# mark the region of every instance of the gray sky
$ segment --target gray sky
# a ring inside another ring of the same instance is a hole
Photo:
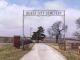
[[[72,34],[76,31],[76,27],[75,23],[76,19],[80,18],[80,6],[79,2],[80,2],[79,0],[43,0],[45,1],[41,0],[30,0],[32,1],[28,0],[0,0],[0,36],[9,36],[18,35],[22,35],[22,11],[25,10],[31,10],[36,9],[34,10],[39,9],[50,9],[61,10],[65,10],[66,20],[66,25],[68,25],[68,30],[66,34],[67,37],[72,37]],[[53,23],[59,20],[62,20],[63,22],[63,17],[58,17],[60,16],[55,17],[55,16],[53,17],[25,17],[25,35],[28,36],[30,35],[30,27],[32,27],[32,32],[36,30],[38,26],[42,25],[45,29],[49,28]]]

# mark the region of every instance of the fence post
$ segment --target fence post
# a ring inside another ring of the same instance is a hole
[[[20,36],[14,36],[13,41],[14,48],[15,47],[19,49],[20,47]]]

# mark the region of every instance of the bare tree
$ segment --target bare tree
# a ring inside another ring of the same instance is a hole
[[[76,32],[72,34],[75,36],[79,39],[80,39],[80,18],[76,20],[76,24],[77,28]]]
[[[56,43],[58,43],[58,39],[61,38],[62,33],[64,30],[67,31],[67,25],[63,26],[65,25],[60,21],[56,22],[51,26],[52,27],[48,29],[48,34],[53,37],[54,35],[56,39]]]

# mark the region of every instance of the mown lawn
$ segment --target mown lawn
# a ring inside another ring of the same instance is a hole
[[[63,55],[64,55],[67,60],[80,60],[80,55],[78,54],[73,53],[73,51],[71,50],[64,50],[66,51],[59,49],[59,45],[57,44],[49,43],[48,45],[53,48],[54,48],[58,51]]]
[[[25,45],[25,50],[20,49],[16,49],[15,46],[14,48],[12,44],[7,44],[3,46],[1,46],[0,51],[0,60],[18,60],[27,53],[29,52],[34,44]]]

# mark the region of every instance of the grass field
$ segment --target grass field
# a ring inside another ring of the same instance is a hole
[[[16,49],[15,46],[14,48],[12,44],[0,44],[0,60],[18,60],[27,53],[29,52],[34,44],[25,45],[25,50],[20,49]]]
[[[73,53],[73,51],[71,50],[66,50],[66,51],[59,49],[59,48],[58,44],[48,43],[48,45],[52,47],[53,49],[54,47],[57,51],[61,52],[61,54],[65,56],[67,60],[80,60],[80,55],[78,54]]]

